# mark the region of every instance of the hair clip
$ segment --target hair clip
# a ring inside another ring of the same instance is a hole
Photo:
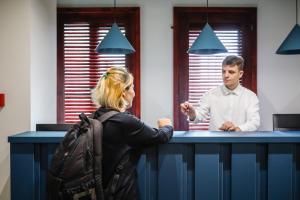
[[[109,75],[111,74],[107,72],[103,74],[102,77],[104,77],[106,79],[108,76]]]

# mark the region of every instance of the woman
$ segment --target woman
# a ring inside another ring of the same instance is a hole
[[[171,138],[173,133],[173,128],[170,119],[162,119],[158,120],[158,129],[150,127],[143,123],[142,121],[126,111],[126,110],[132,106],[132,102],[135,95],[133,81],[133,76],[124,68],[112,67],[100,78],[97,85],[93,91],[93,99],[96,104],[100,106],[96,113],[96,117],[100,116],[105,113],[114,110],[120,112],[115,115],[103,123],[103,157],[102,164],[103,186],[106,191],[105,193],[106,199],[128,199],[132,200],[139,199],[136,168],[142,149],[149,146],[168,142]]]

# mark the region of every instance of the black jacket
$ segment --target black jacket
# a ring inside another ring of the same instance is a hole
[[[139,119],[127,112],[120,112],[112,117],[103,124],[103,154],[102,167],[103,185],[105,189],[108,185],[115,171],[116,167],[123,158],[127,156],[129,160],[124,167],[117,185],[116,192],[114,195],[114,199],[127,199],[134,200],[139,198],[137,183],[137,177],[136,166],[141,154],[142,149],[148,147],[158,144],[167,143],[171,138],[173,134],[173,126],[167,126],[157,129],[148,126]],[[110,109],[100,108],[96,112],[96,116],[99,116],[104,113],[110,111]]]

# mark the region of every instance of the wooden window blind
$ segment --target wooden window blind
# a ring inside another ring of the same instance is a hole
[[[79,120],[78,116],[81,112],[90,115],[96,108],[91,99],[91,91],[96,85],[101,75],[109,68],[113,66],[122,67],[127,67],[133,74],[135,78],[135,89],[138,94],[138,99],[135,99],[133,107],[131,111],[139,117],[139,69],[139,62],[137,61],[139,54],[134,56],[99,54],[94,51],[99,42],[103,39],[110,29],[112,24],[104,17],[108,17],[114,13],[107,12],[111,9],[76,9],[78,10],[64,8],[59,10],[58,25],[58,77],[58,123],[74,123]],[[131,41],[136,50],[139,51],[139,43],[136,35],[132,39],[127,32],[135,32],[136,27],[128,25],[131,22],[138,22],[138,20],[133,20],[129,17],[119,21],[118,25],[122,33],[127,36],[128,40]],[[130,8],[123,10],[118,8],[118,12],[124,12]],[[135,65],[128,67],[128,63],[135,63]],[[139,11],[137,8],[133,10]]]
[[[241,81],[242,85],[256,92],[256,8],[205,8],[175,7],[174,10],[174,120],[175,130],[208,130],[209,124],[209,119],[205,122],[196,124],[187,122],[187,117],[182,114],[180,110],[180,102],[188,101],[197,107],[200,99],[209,90],[223,84],[222,79],[222,61],[228,55],[241,55],[245,60],[245,65],[244,69],[245,73]],[[206,22],[206,14],[208,12],[209,22],[216,34],[228,50],[228,53],[205,55],[186,54],[186,52],[195,40],[204,26]]]

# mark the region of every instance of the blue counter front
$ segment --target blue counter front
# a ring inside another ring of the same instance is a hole
[[[245,132],[241,133],[227,132],[202,132],[192,131],[186,132],[176,131],[173,138],[169,144],[161,145],[145,150],[138,164],[139,186],[142,200],[191,200],[195,199],[204,200],[261,200],[265,199],[274,200],[300,200],[300,132]],[[46,199],[46,173],[54,151],[66,132],[51,132],[42,131],[38,132],[26,132],[8,137],[11,147],[11,200],[18,200],[22,199],[35,200]]]

